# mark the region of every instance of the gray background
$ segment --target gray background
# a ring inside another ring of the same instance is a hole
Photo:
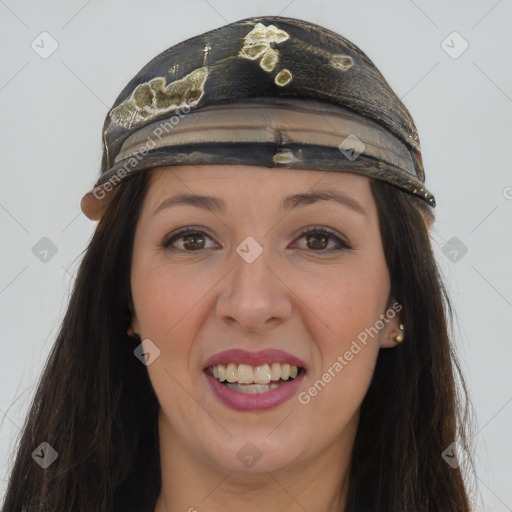
[[[126,82],[152,57],[181,40],[249,16],[271,14],[302,18],[341,33],[362,48],[373,60],[412,113],[420,134],[429,189],[437,196],[438,208],[432,240],[457,313],[456,339],[477,420],[475,439],[479,497],[475,510],[512,511],[512,435],[511,339],[512,317],[511,221],[512,203],[511,143],[512,111],[512,2],[508,0],[429,2],[425,0],[369,1],[334,1],[278,0],[254,2],[217,0],[157,1],[56,1],[0,0],[0,132],[1,192],[0,198],[1,260],[0,291],[1,318],[0,397],[0,495],[4,493],[8,456],[21,426],[41,370],[63,315],[81,254],[96,226],[79,212],[80,197],[95,181],[100,165],[102,124],[107,111]],[[50,56],[51,44],[59,46]]]

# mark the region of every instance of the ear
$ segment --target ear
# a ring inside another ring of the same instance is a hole
[[[132,320],[129,327],[127,331],[128,336],[133,337],[137,335],[141,336],[140,335],[139,330],[138,323],[135,317],[136,316],[132,317]]]
[[[394,298],[390,298],[384,316],[385,317],[384,326],[381,330],[379,340],[380,344],[380,348],[392,348],[400,344],[394,339],[398,336],[403,335],[403,330],[400,329],[401,321],[400,312],[402,307]]]
[[[133,304],[131,298],[128,305],[128,307],[131,320],[129,327],[127,331],[128,336],[133,337],[136,335],[139,335],[139,328]]]

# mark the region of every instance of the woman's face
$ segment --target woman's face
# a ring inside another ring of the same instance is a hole
[[[340,459],[340,454],[349,454],[357,428],[359,408],[370,383],[380,347],[393,347],[393,337],[398,334],[399,308],[390,295],[390,280],[383,251],[376,208],[367,178],[350,173],[277,169],[252,166],[189,165],[156,169],[145,198],[134,241],[131,281],[135,315],[133,327],[142,337],[150,378],[160,404],[160,440],[166,452],[182,461],[200,461],[203,466],[227,472],[275,471],[292,463],[298,468]]]

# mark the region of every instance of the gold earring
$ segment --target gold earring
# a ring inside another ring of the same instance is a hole
[[[395,336],[394,341],[398,344],[402,342],[403,342],[404,338],[403,332],[404,330],[404,325],[400,323],[399,327],[401,331],[401,332],[399,335]]]
[[[134,331],[133,327],[130,324],[130,326],[126,332],[127,335],[132,338],[136,337],[140,337],[140,334]]]

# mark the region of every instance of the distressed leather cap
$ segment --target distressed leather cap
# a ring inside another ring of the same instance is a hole
[[[280,168],[351,172],[388,182],[434,206],[435,198],[426,188],[418,134],[410,114],[372,62],[359,48],[338,34],[315,24],[292,18],[265,16],[241,20],[184,41],[159,54],[140,70],[125,87],[106,116],[103,131],[104,150],[101,173],[93,189],[82,198],[81,209],[92,220],[100,219],[115,188],[132,174],[161,166],[213,164],[251,165]]]

